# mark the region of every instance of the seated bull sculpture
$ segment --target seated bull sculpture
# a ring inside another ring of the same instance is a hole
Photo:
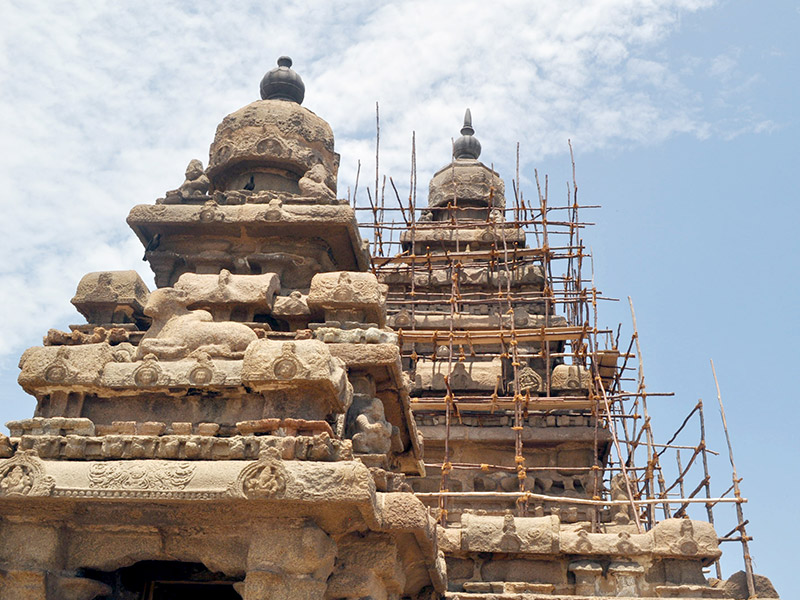
[[[150,328],[141,340],[137,350],[136,359],[140,360],[150,353],[163,360],[178,360],[198,351],[206,352],[211,358],[242,359],[247,346],[257,339],[257,335],[248,326],[234,322],[214,322],[211,314],[205,310],[188,310],[187,305],[189,301],[187,292],[168,287],[158,289],[151,293],[144,308],[144,313],[153,320]]]

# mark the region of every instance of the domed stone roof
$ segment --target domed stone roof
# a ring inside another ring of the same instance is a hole
[[[207,174],[214,190],[226,191],[237,186],[243,175],[253,172],[269,172],[285,178],[295,186],[298,180],[315,165],[323,165],[325,172],[324,183],[335,193],[339,156],[334,151],[334,137],[330,124],[297,102],[277,98],[291,95],[292,82],[302,82],[299,77],[288,77],[275,71],[293,71],[282,66],[267,73],[261,85],[262,95],[266,90],[268,98],[254,102],[226,116],[217,128],[214,140],[211,145]]]
[[[434,208],[441,208],[457,202],[464,206],[505,207],[505,189],[503,180],[496,172],[477,160],[481,150],[480,142],[474,136],[470,110],[467,109],[463,126],[461,131],[462,135],[454,144],[453,160],[434,174],[429,187],[428,206]]]

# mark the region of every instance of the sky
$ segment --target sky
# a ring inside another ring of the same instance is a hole
[[[375,102],[381,111],[381,169],[407,195],[412,131],[416,138],[418,180],[421,197],[432,174],[447,162],[466,107],[470,107],[484,162],[495,165],[510,191],[518,142],[522,193],[534,198],[533,170],[549,176],[554,198],[571,178],[568,139],[574,146],[580,201],[604,207],[586,214],[596,225],[583,234],[593,254],[595,284],[607,295],[622,301],[602,303],[600,321],[631,335],[628,295],[635,303],[648,391],[675,392],[675,396],[650,399],[656,436],[664,442],[700,397],[706,402],[710,448],[722,453],[712,461],[714,491],[719,494],[731,484],[709,359],[716,364],[743,492],[756,570],[770,577],[779,590],[789,594],[798,497],[797,390],[792,374],[797,362],[798,226],[798,105],[800,1],[659,0],[459,1],[239,2],[8,0],[0,4],[0,188],[4,190],[0,274],[0,422],[31,416],[35,402],[16,386],[18,356],[51,329],[83,321],[69,302],[83,273],[134,268],[152,285],[140,244],[124,222],[132,205],[151,202],[180,185],[189,159],[206,159],[215,128],[225,115],[258,98],[258,81],[286,53],[307,84],[304,105],[331,123],[340,155],[339,196],[353,188],[359,159],[365,172],[374,172]],[[738,544],[727,544],[725,573],[742,568]]]

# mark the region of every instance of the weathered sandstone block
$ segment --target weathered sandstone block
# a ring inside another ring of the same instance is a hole
[[[379,283],[373,274],[367,273],[339,271],[339,272],[319,273],[312,278],[310,291],[307,299],[309,308],[313,311],[325,311],[325,320],[346,320],[377,323],[380,328],[385,324],[385,302],[387,287]],[[340,318],[343,316],[351,318]]]

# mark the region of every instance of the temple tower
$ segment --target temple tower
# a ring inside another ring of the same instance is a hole
[[[301,105],[305,85],[284,56],[261,82],[261,99],[227,116],[216,130],[207,170],[196,160],[189,162],[184,183],[154,204],[134,206],[127,221],[144,245],[158,288],[150,291],[134,271],[90,273],[81,280],[73,303],[89,322],[67,332],[49,331],[44,346],[27,349],[20,362],[19,384],[37,400],[34,418],[10,423],[11,437],[0,440],[0,596],[3,600],[237,598],[425,598],[444,589],[443,561],[437,561],[435,522],[404,482],[405,474],[423,474],[420,449],[394,333],[385,327],[385,288],[367,268],[370,261],[351,207],[336,197],[337,156],[329,124]]]
[[[544,201],[536,209],[520,201],[516,184],[512,208],[506,204],[506,186],[498,173],[478,160],[481,149],[467,109],[460,137],[454,141],[452,160],[431,177],[427,205],[417,218],[412,206],[408,228],[400,237],[399,252],[378,261],[378,279],[388,285],[388,323],[397,330],[405,369],[411,382],[413,414],[425,443],[426,476],[409,479],[419,498],[435,510],[440,522],[440,546],[446,555],[449,599],[472,600],[503,598],[583,598],[596,596],[682,598],[729,597],[725,588],[706,579],[702,570],[721,555],[716,534],[710,523],[682,518],[644,520],[650,509],[630,501],[640,492],[637,481],[619,465],[608,475],[612,430],[602,403],[619,379],[617,348],[598,349],[596,327],[590,326],[580,271],[568,270],[558,294],[552,261],[560,256],[581,257],[581,243],[552,242],[548,237],[549,212]]]
[[[620,387],[631,352],[620,352],[612,335],[591,318],[598,291],[584,287],[577,197],[558,220],[543,194],[536,207],[523,201],[516,178],[511,195],[499,173],[484,163],[469,109],[449,163],[433,175],[425,208],[398,206],[405,224],[394,253],[362,240],[355,208],[337,197],[338,158],[330,125],[302,105],[305,85],[286,56],[261,80],[261,98],[222,119],[211,144],[208,167],[190,160],[183,184],[152,203],[133,207],[128,218],[156,278],[151,291],[134,270],[87,273],[71,301],[88,322],[47,332],[43,345],[26,350],[20,360],[19,384],[37,400],[34,417],[9,423],[10,437],[0,435],[0,600],[268,600],[520,600],[616,598],[777,598],[768,581],[747,571],[723,580],[705,574],[721,554],[719,541],[748,541],[734,472],[735,498],[688,497],[678,499],[663,482],[654,489],[658,461],[647,415],[624,413],[625,402],[645,402],[644,386],[629,394]],[[715,504],[737,502],[738,527],[721,539],[711,523],[687,518],[690,503]],[[633,466],[638,445],[647,445],[647,466]],[[555,260],[567,260],[565,275],[554,275]],[[705,457],[704,439],[691,458]],[[557,225],[567,241],[553,241]]]

